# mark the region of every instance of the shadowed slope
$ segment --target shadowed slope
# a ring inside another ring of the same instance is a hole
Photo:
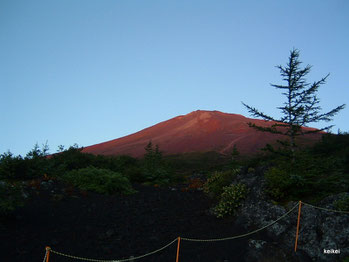
[[[127,154],[136,157],[142,157],[145,152],[144,148],[150,140],[155,144],[159,145],[162,152],[167,155],[194,152],[200,152],[215,151],[224,154],[231,152],[235,144],[242,155],[257,153],[260,148],[264,147],[267,143],[271,143],[277,139],[283,138],[283,136],[257,131],[246,124],[250,122],[260,126],[269,126],[273,124],[272,122],[247,118],[241,115],[224,113],[217,111],[206,111],[198,110],[182,116],[178,116],[145,129],[133,134],[121,138],[90,146],[84,148],[83,152],[96,154],[113,155]],[[310,142],[320,138],[320,134],[307,135]]]

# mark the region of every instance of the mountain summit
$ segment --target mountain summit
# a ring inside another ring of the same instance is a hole
[[[268,143],[272,143],[283,136],[258,131],[248,126],[248,122],[264,127],[272,125],[274,122],[247,118],[241,115],[235,114],[224,113],[217,111],[211,111],[197,110],[185,115],[178,116],[163,122],[157,124],[130,135],[84,148],[83,152],[95,154],[110,155],[119,155],[124,154],[136,157],[142,157],[145,152],[144,148],[151,140],[154,145],[157,144],[162,152],[166,155],[194,152],[202,152],[215,151],[224,154],[230,153],[235,145],[241,154],[252,154],[257,152]],[[320,134],[307,135],[308,140],[314,141],[320,138]],[[306,130],[312,129],[304,127]]]

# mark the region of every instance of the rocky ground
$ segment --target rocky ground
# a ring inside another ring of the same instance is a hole
[[[135,257],[159,249],[178,237],[207,239],[228,237],[246,233],[264,226],[281,216],[297,203],[291,203],[286,207],[274,205],[263,193],[263,179],[254,173],[237,176],[236,181],[245,183],[250,188],[250,192],[243,206],[235,218],[219,219],[213,216],[209,211],[213,203],[202,191],[190,188],[186,185],[166,188],[134,185],[138,193],[127,196],[114,195],[110,196],[78,191],[53,181],[42,182],[38,185],[33,185],[26,191],[27,199],[25,206],[17,210],[13,216],[0,221],[0,261],[15,261],[19,262],[42,261],[45,253],[45,246],[49,246],[54,250],[71,255],[97,259],[114,260]],[[297,217],[297,209],[278,223],[258,233],[240,239],[215,242],[195,242],[181,241],[179,261],[242,262],[305,261],[340,261],[349,256],[349,215],[333,214],[325,214],[306,205],[302,214],[300,238],[297,253],[293,252]],[[155,254],[135,261],[175,261],[177,246],[177,241],[167,248]],[[323,248],[341,249],[341,255],[323,254]],[[54,262],[75,260],[51,254],[50,261]],[[323,207],[332,208],[333,196],[320,203]]]
[[[39,189],[32,189],[25,206],[18,209],[12,218],[1,221],[0,232],[0,261],[19,262],[42,261],[45,253],[45,246],[49,246],[54,250],[76,256],[99,259],[118,259],[141,255],[162,247],[178,237],[201,238],[213,238],[230,236],[242,233],[242,229],[236,226],[233,219],[218,219],[208,213],[211,202],[201,191],[183,191],[179,188],[158,188],[142,186],[135,186],[138,193],[127,196],[114,195],[110,196],[75,191],[53,182],[49,183],[45,182]],[[197,243],[181,241],[180,261],[242,261],[247,245],[247,239],[242,240],[211,243]],[[177,242],[162,251],[137,261],[175,261]],[[52,254],[49,259],[53,262],[73,260]]]
[[[249,248],[245,257],[248,262],[261,257],[268,260],[259,260],[261,261],[299,261],[344,262],[349,261],[349,214],[333,212],[316,208],[303,204],[301,208],[300,226],[298,242],[297,253],[289,251],[294,250],[298,211],[298,207],[282,220],[264,230],[264,239],[260,239],[255,234],[248,239]],[[250,188],[253,193],[250,193],[245,201],[243,206],[239,211],[238,217],[245,222],[240,225],[247,230],[252,227],[260,228],[274,221],[296,205],[299,202],[290,202],[285,206],[275,205],[264,193],[265,182],[263,176],[259,176],[254,173],[246,173],[237,175],[235,182],[244,183]],[[335,210],[334,202],[339,199],[349,194],[349,193],[343,193],[336,195],[327,197],[315,205],[318,207]],[[339,250],[339,254],[331,253],[331,251]],[[330,250],[330,253],[325,253],[324,250]]]

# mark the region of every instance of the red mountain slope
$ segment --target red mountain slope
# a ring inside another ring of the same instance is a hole
[[[198,110],[183,116],[179,116],[142,130],[138,132],[121,138],[90,146],[84,148],[83,152],[96,154],[113,155],[127,154],[136,157],[142,157],[145,152],[144,148],[151,139],[153,145],[158,144],[162,152],[167,155],[181,153],[216,151],[224,154],[232,151],[234,144],[241,154],[249,154],[254,153],[267,144],[283,137],[268,133],[257,131],[247,125],[248,121],[260,126],[270,126],[272,122],[247,118],[241,115],[224,113],[217,111],[206,111]],[[321,134],[307,135],[310,141],[318,140]]]

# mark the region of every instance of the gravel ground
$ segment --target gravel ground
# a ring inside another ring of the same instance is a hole
[[[80,192],[67,189],[58,183],[53,182],[45,184],[38,189],[31,189],[30,194],[24,207],[18,209],[11,218],[1,220],[0,229],[0,261],[9,262],[21,262],[42,261],[45,253],[45,246],[50,246],[53,250],[76,256],[98,259],[113,260],[135,257],[159,249],[178,237],[197,238],[203,239],[227,237],[245,233],[241,227],[236,226],[233,218],[225,219],[218,219],[208,213],[212,202],[200,191],[183,191],[180,187],[174,188],[157,188],[138,185],[134,185],[138,193],[127,196],[114,195],[110,196],[97,194],[89,192]],[[181,241],[179,261],[183,262],[208,261],[213,262],[226,261],[243,262],[247,247],[247,239],[240,239],[217,242],[195,242]],[[177,246],[176,242],[162,251],[144,258],[135,260],[140,262],[155,261],[175,261]],[[69,261],[78,261],[51,253],[50,262]]]

